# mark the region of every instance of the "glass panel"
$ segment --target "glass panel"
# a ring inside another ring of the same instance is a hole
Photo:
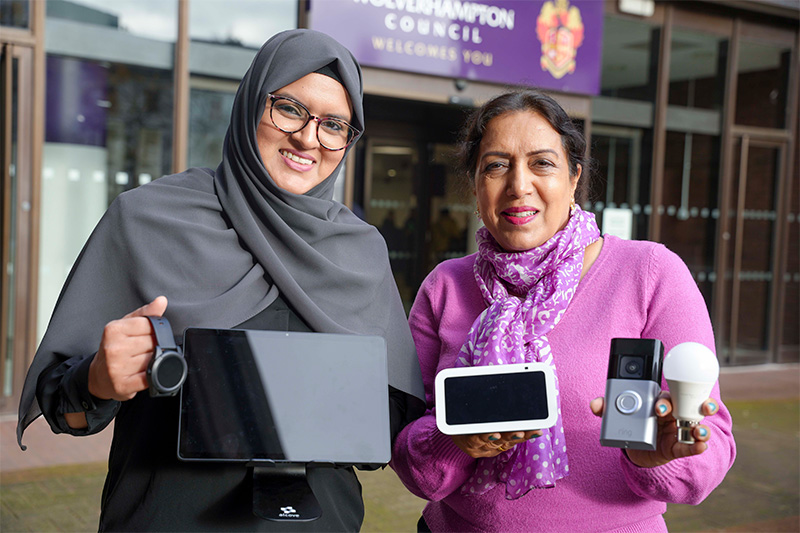
[[[371,175],[366,177],[371,188],[366,216],[366,221],[378,228],[386,240],[392,268],[406,311],[410,310],[418,285],[420,276],[417,253],[420,234],[425,228],[420,228],[418,214],[418,197],[416,193],[416,170],[419,160],[418,151],[415,147],[389,141],[374,143],[368,155],[371,159]]]
[[[675,28],[673,29],[670,59],[669,105],[716,110],[721,109],[724,84],[724,65],[727,49],[727,40],[722,37]]]
[[[598,225],[606,232],[611,232],[620,236],[619,231],[612,231],[608,225],[604,226],[604,213],[609,209],[630,211],[630,237],[634,239],[646,239],[651,209],[649,202],[649,159],[643,162],[642,153],[643,140],[647,137],[646,131],[640,129],[609,126],[597,124],[592,129],[592,157],[598,162],[588,199],[581,207],[596,214]],[[620,211],[613,211],[615,215],[620,216]],[[611,224],[613,219],[608,219],[606,224]],[[642,176],[648,177],[643,181]]]
[[[221,160],[221,152],[224,139],[230,119],[230,115],[235,95],[235,85],[230,92],[199,89],[192,89],[190,95],[190,112],[188,162],[188,167],[204,167],[216,169]]]
[[[605,96],[653,102],[655,98],[655,67],[657,58],[659,29],[644,22],[622,19],[607,15],[604,20],[604,35],[602,57],[601,94]]]
[[[2,87],[10,83],[11,91],[11,108],[6,110],[3,104],[1,126],[9,118],[11,122],[11,149],[7,159],[10,182],[3,184],[2,215],[3,233],[8,236],[7,242],[4,238],[2,253],[2,310],[0,314],[3,318],[2,330],[5,334],[1,341],[4,345],[0,351],[4,356],[0,373],[2,377],[2,396],[7,397],[13,395],[14,359],[15,304],[17,233],[18,235],[17,206],[18,184],[17,180],[18,152],[18,124],[19,102],[18,95],[19,73],[19,60],[6,56],[0,64],[4,64],[5,60],[11,60],[11,80],[5,79],[5,68],[2,69],[3,76]],[[0,135],[0,141],[5,147],[5,139]],[[2,127],[3,136],[6,130]]]
[[[468,193],[455,171],[455,145],[447,144],[433,144],[431,152],[431,163],[428,170],[431,195],[430,202],[430,244],[426,268],[428,273],[439,263],[447,259],[463,256],[476,250],[474,234],[479,226],[478,219],[474,214],[475,208],[475,199]]]
[[[50,55],[47,59],[46,124],[42,173],[38,333],[43,333],[60,290],[73,263],[89,234],[110,203],[118,194],[170,172],[172,144],[173,86],[171,71],[113,63],[83,60]]]
[[[737,140],[733,150],[733,162],[731,174],[731,190],[728,215],[728,231],[723,236],[727,241],[727,255],[725,262],[724,282],[725,286],[724,303],[720,326],[716,335],[717,343],[722,349],[720,354],[725,353],[725,363],[733,363],[731,355],[730,345],[733,315],[732,311],[734,303],[734,287],[733,274],[737,256],[736,249],[738,197],[741,168],[741,140]]]
[[[658,212],[661,217],[661,241],[680,256],[687,264],[703,295],[707,305],[711,306],[712,291],[716,280],[714,255],[718,216],[719,158],[720,142],[718,137],[693,133],[667,132],[663,194],[663,206],[659,206]]]
[[[780,162],[780,150],[775,148],[751,146],[748,154],[746,198],[745,203],[743,233],[743,251],[741,259],[738,344],[737,348],[764,350],[768,347],[768,331],[770,320],[770,299],[772,283],[773,250],[775,233],[776,209],[775,193]]]
[[[47,0],[47,17],[70,20],[83,23],[103,26],[160,41],[175,42],[177,35],[177,0],[72,0],[68,1],[56,0]]]
[[[660,28],[642,21],[606,16],[604,20],[604,38],[602,56],[601,96],[593,101],[592,156],[599,164],[587,196],[583,201],[582,208],[595,213],[599,225],[603,229],[603,217],[607,218],[605,231],[635,239],[646,239],[648,235],[650,184],[651,150],[641,148],[652,144],[652,104],[655,100],[657,62],[659,46]],[[616,229],[611,229],[612,221]]]
[[[735,122],[740,125],[770,128],[785,128],[786,122],[789,72],[791,63],[791,49],[742,40],[739,53],[738,69],[737,97],[735,115]]]
[[[0,25],[4,26],[28,29],[30,25],[30,4],[29,0],[0,0]]]
[[[800,348],[800,303],[800,172],[797,172],[797,162],[795,162],[795,171],[791,180],[791,201],[787,218],[788,241],[786,250],[787,256],[783,290],[784,297],[783,320],[783,330],[779,336],[779,343],[784,347],[793,348],[793,360],[797,361]],[[789,355],[790,351],[786,350],[783,355]]]
[[[739,179],[741,142],[736,147],[734,170],[734,186],[731,198],[731,234],[726,282],[727,286],[726,309],[739,310],[735,318],[737,360],[746,355],[757,356],[762,362],[768,348],[769,329],[771,322],[770,309],[773,278],[773,256],[776,216],[776,189],[781,152],[778,148],[750,145],[747,156],[746,181],[743,190]],[[740,262],[740,270],[738,278],[738,302],[734,293],[733,269],[737,258]],[[737,252],[735,245],[737,237],[737,223],[740,219],[742,250]],[[744,194],[744,208],[742,212],[738,211],[739,194]],[[726,344],[728,343],[732,323],[728,322]]]
[[[259,48],[271,36],[280,31],[297,27],[298,0],[202,0],[192,2],[190,10],[190,36],[192,40]]]

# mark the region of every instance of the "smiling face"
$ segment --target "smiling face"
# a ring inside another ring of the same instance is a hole
[[[344,157],[346,150],[330,151],[321,146],[317,137],[317,124],[313,119],[300,131],[290,134],[284,132],[275,127],[270,117],[271,103],[268,99],[257,130],[257,140],[262,161],[267,171],[278,187],[295,194],[304,194],[326,179],[334,170]],[[317,73],[311,73],[288,85],[272,93],[278,96],[287,96],[304,104],[311,114],[320,117],[335,117],[350,122],[352,113],[349,97],[343,85],[330,77]]]
[[[540,246],[565,226],[569,218],[570,205],[581,173],[580,165],[575,176],[569,176],[569,162],[559,134],[540,114],[530,111],[516,111],[503,114],[489,120],[480,144],[474,182],[474,191],[483,223],[503,249],[510,252],[524,251]]]

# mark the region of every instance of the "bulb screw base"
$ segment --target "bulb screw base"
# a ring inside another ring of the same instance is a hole
[[[694,444],[695,440],[692,434],[694,427],[699,423],[691,421],[678,419],[677,422],[677,434],[678,442],[686,444]]]

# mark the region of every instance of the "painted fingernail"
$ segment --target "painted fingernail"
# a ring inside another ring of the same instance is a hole
[[[708,406],[711,412],[714,413],[718,408],[715,402],[708,402]]]
[[[540,437],[542,435],[534,435],[528,440],[534,440]]]
[[[487,438],[491,441],[493,441],[500,440],[498,438],[492,435]]]
[[[666,405],[662,403],[657,406],[659,413],[664,414],[667,412],[667,407]]]
[[[519,436],[515,435],[513,437],[512,435],[512,440],[519,440],[520,438]]]
[[[700,436],[702,437],[706,437],[708,434],[708,430],[705,428],[700,428],[699,431]]]

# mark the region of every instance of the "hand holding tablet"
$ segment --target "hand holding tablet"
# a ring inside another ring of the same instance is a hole
[[[555,392],[555,378],[551,367],[544,363],[523,363],[519,364],[450,368],[439,371],[435,380],[436,416],[437,426],[442,433],[449,435],[482,434],[537,430],[554,426],[558,416]]]

